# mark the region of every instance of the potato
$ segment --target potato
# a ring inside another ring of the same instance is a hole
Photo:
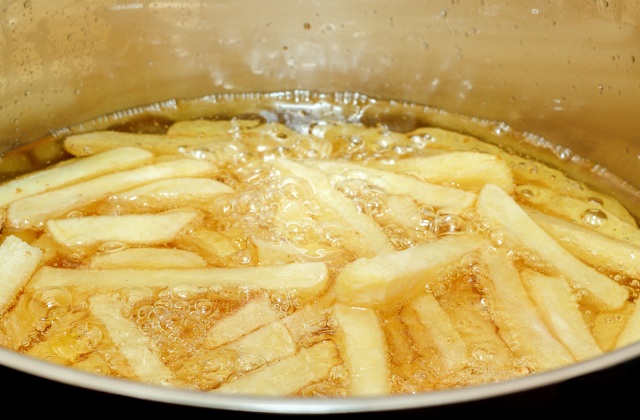
[[[43,253],[40,249],[29,245],[16,237],[12,235],[7,238],[0,246],[0,315],[2,315],[15,300],[17,296],[31,278],[38,266]]]

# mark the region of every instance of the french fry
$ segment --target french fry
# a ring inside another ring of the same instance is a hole
[[[4,225],[4,224],[6,217],[6,209],[4,208],[0,208],[0,232],[2,232]]]
[[[333,307],[332,316],[336,323],[336,340],[343,360],[350,374],[350,393],[354,396],[363,396],[384,395],[390,393],[390,379],[388,363],[386,355],[386,345],[383,333],[375,311],[368,309],[352,308],[338,304]]]
[[[416,136],[422,137],[427,139],[426,145],[437,150],[462,151],[477,151],[499,156],[507,162],[513,173],[517,185],[528,184],[540,185],[565,195],[586,201],[594,198],[600,200],[605,208],[623,220],[635,226],[636,222],[622,204],[610,196],[590,189],[583,183],[569,178],[561,171],[550,167],[544,164],[530,160],[508,152],[494,145],[481,141],[474,137],[434,127],[423,127],[405,135],[410,138]]]
[[[134,147],[147,150],[159,154],[174,154],[180,152],[180,148],[218,141],[229,140],[231,137],[227,135],[220,135],[213,137],[188,137],[170,136],[150,134],[138,134],[122,132],[108,131],[99,131],[97,132],[87,133],[69,136],[64,140],[64,147],[67,152],[75,156],[87,156],[120,147]]]
[[[349,154],[351,145],[354,140],[362,142],[367,146],[375,150],[384,150],[398,145],[405,146],[411,145],[406,137],[399,133],[382,128],[376,127],[366,127],[361,124],[347,124],[341,123],[339,124],[316,125],[313,129],[313,134],[324,138],[330,141],[338,154]]]
[[[150,347],[151,341],[143,335],[133,323],[122,315],[124,306],[121,302],[109,295],[104,294],[93,296],[89,298],[91,312],[103,323],[115,345],[125,357],[140,380],[152,384],[168,386],[174,379],[171,371],[161,361],[158,355],[154,354]]]
[[[491,318],[498,328],[500,336],[517,355],[523,357],[531,357],[531,362],[536,369],[547,370],[559,367],[574,362],[573,356],[549,331],[542,319],[538,309],[531,300],[523,284],[518,272],[509,261],[506,253],[486,247],[481,247],[481,255],[487,263],[489,277],[479,277],[487,293],[494,301],[494,307],[491,313]]]
[[[584,322],[577,303],[573,298],[567,282],[561,278],[549,277],[530,270],[523,270],[522,275],[522,280],[531,298],[539,309],[543,319],[550,330],[570,351],[577,361],[588,359],[603,354],[591,333]]]
[[[434,279],[437,271],[459,261],[464,255],[477,249],[483,241],[479,235],[446,236],[440,240],[389,254],[367,259],[361,258],[345,267],[336,280],[335,290],[338,297],[338,301],[353,306],[383,309],[399,304],[409,296],[413,296],[420,293],[428,282]]]
[[[333,304],[335,299],[330,295],[326,295],[317,302],[310,302],[302,308],[298,309],[292,314],[287,316],[280,321],[291,333],[295,341],[303,346],[307,347],[311,344],[326,339],[328,335],[333,333],[333,329],[326,324],[330,313],[330,308]]]
[[[640,341],[640,306],[637,300],[634,304],[633,311],[627,321],[624,327],[618,336],[615,345],[615,349],[621,348],[636,342]]]
[[[151,269],[182,268],[182,269],[193,268],[204,268],[207,264],[200,256],[194,253],[186,251],[174,249],[154,248],[130,248],[112,253],[96,254],[89,261],[89,268],[116,269],[124,268]]]
[[[267,363],[271,363],[276,360],[295,354],[298,349],[293,338],[286,327],[278,321],[274,321],[239,339],[226,346],[227,349],[235,350],[242,354],[248,354],[260,356]]]
[[[226,268],[176,269],[148,270],[125,269],[103,270],[78,270],[48,267],[42,267],[34,276],[27,288],[35,290],[39,288],[49,286],[68,287],[75,286],[97,290],[109,290],[130,287],[168,287],[181,283],[190,283],[196,286],[205,286],[215,284],[226,286],[251,286],[270,291],[285,290],[296,291],[300,296],[302,300],[321,293],[327,287],[329,278],[327,267],[324,263],[300,263],[273,267]]]
[[[41,227],[45,221],[59,216],[90,203],[107,197],[117,192],[129,189],[158,180],[175,177],[204,176],[215,174],[216,167],[208,162],[182,159],[146,166],[132,170],[114,173],[59,189],[28,197],[15,201],[9,205],[7,216],[9,224],[15,228]]]
[[[297,176],[306,180],[314,190],[314,197],[325,206],[334,210],[355,233],[359,239],[358,244],[351,246],[350,250],[359,257],[370,257],[392,253],[393,247],[381,228],[368,216],[360,213],[353,203],[341,193],[333,188],[324,173],[313,168],[284,159],[279,159],[277,163]]]
[[[276,396],[282,396],[294,394],[308,384],[312,382],[326,378],[333,367],[341,362],[335,345],[331,341],[327,340],[308,348],[302,349],[294,356],[276,362],[262,369],[245,374],[235,381],[225,384],[214,391],[219,392],[233,394]]]
[[[0,185],[0,207],[3,207],[19,199],[89,179],[108,173],[129,169],[150,162],[153,158],[153,154],[145,150],[132,147],[123,147],[114,149],[86,158],[73,160],[57,166],[27,175]]]
[[[29,245],[11,234],[0,246],[0,315],[2,315],[14,301],[19,293],[29,281],[36,270],[38,266],[43,253],[40,249]]]
[[[306,164],[329,174],[340,174],[353,179],[359,179],[382,188],[391,194],[397,194],[408,195],[420,203],[427,204],[437,207],[466,208],[473,206],[477,197],[474,193],[421,181],[409,176],[402,175],[387,171],[370,168],[355,164],[339,161],[305,161]]]
[[[215,231],[202,227],[198,227],[189,232],[185,232],[177,238],[177,243],[178,247],[189,250],[196,250],[199,254],[203,255],[206,260],[213,264],[223,264],[228,261],[232,254],[238,251],[237,247],[231,240]]]
[[[94,216],[53,220],[48,221],[45,228],[52,238],[62,245],[68,247],[80,246],[89,247],[99,243],[114,241],[134,245],[153,245],[171,242],[187,224],[194,222],[202,216],[197,212],[171,211],[159,214],[138,214],[114,216]]]
[[[532,207],[547,213],[570,220],[584,227],[601,233],[618,240],[630,242],[640,247],[640,231],[636,226],[623,221],[607,210],[570,197],[566,197],[551,190],[531,185],[523,185],[516,188],[519,197]]]
[[[284,313],[280,312],[268,298],[264,297],[260,297],[250,301],[239,309],[238,311],[218,321],[207,333],[205,340],[205,347],[212,349],[230,343],[247,334],[284,316]]]
[[[202,202],[216,197],[222,194],[226,194],[234,192],[233,188],[212,179],[206,178],[173,178],[153,182],[149,184],[130,190],[119,193],[111,197],[112,199],[128,201],[135,200],[140,200],[144,201],[146,211],[159,211],[171,208],[196,205]]]
[[[511,170],[507,164],[500,156],[474,152],[453,152],[434,156],[402,159],[392,165],[382,164],[372,160],[370,164],[385,170],[410,174],[414,175],[427,182],[435,184],[455,184],[462,188],[474,190],[480,190],[486,183],[494,183],[510,194],[514,192],[514,182]]]
[[[634,311],[635,304],[627,301],[623,307],[615,311],[602,311],[593,316],[593,324],[592,331],[598,345],[605,353],[616,348],[616,344],[620,335],[627,325],[630,318]]]
[[[467,345],[453,325],[449,315],[445,312],[432,294],[423,293],[409,303],[402,310],[401,315],[404,323],[406,318],[416,317],[417,325],[413,322],[406,322],[409,326],[409,334],[413,337],[418,353],[426,357],[430,356],[428,347],[432,346],[439,352],[445,369],[452,371],[465,367],[467,355]]]
[[[628,291],[606,276],[587,266],[569,253],[563,248],[528,216],[508,194],[498,187],[492,184],[487,184],[480,193],[477,203],[477,207],[483,215],[493,217],[514,232],[526,246],[541,255],[546,261],[554,266],[573,284],[589,292],[584,298],[602,310],[610,310],[620,308],[628,297]]]
[[[395,365],[400,366],[406,365],[411,363],[419,356],[416,351],[408,331],[407,327],[400,319],[396,311],[389,311],[381,313],[383,330],[384,330],[391,360]]]
[[[640,247],[626,241],[617,240],[598,232],[588,229],[576,224],[551,216],[530,208],[522,207],[529,217],[541,227],[566,250],[584,262],[602,267],[608,270],[633,278],[640,279]]]
[[[40,266],[48,264],[57,258],[58,254],[58,250],[57,250],[59,246],[56,242],[51,236],[46,233],[44,233],[33,242],[32,242],[31,246],[39,248],[43,253],[43,255],[40,261]]]
[[[167,136],[174,137],[209,137],[228,134],[233,127],[230,121],[193,120],[191,121],[178,121],[171,125],[167,132]]]

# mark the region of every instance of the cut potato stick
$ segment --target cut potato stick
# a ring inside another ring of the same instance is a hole
[[[341,356],[350,374],[350,394],[354,396],[368,396],[389,394],[391,389],[388,363],[386,355],[386,345],[383,333],[375,311],[368,309],[352,308],[341,305],[335,305],[331,313],[336,323],[337,334],[336,338]]]
[[[86,247],[101,243],[114,241],[132,245],[155,245],[169,242],[174,239],[187,224],[194,222],[202,216],[197,212],[171,211],[159,214],[139,214],[112,216],[94,216],[53,220],[48,221],[45,228],[52,238],[62,245],[68,247]]]
[[[401,321],[397,311],[382,312],[383,319],[382,323],[386,338],[390,357],[392,362],[398,366],[403,366],[411,363],[419,356],[409,334],[406,324]]]
[[[480,193],[477,204],[478,208],[483,215],[493,217],[514,232],[526,246],[539,254],[549,263],[556,267],[572,284],[589,292],[584,298],[602,310],[608,310],[620,308],[628,297],[628,291],[624,288],[606,276],[587,266],[565,250],[527,215],[510,196],[498,187],[492,184],[487,184]]]
[[[619,348],[624,347],[633,343],[640,341],[640,303],[636,300],[633,311],[627,321],[623,329],[618,336],[616,341],[615,348]]]
[[[332,368],[341,362],[338,350],[331,340],[327,340],[308,348],[302,349],[294,356],[276,362],[262,369],[245,374],[235,381],[225,384],[218,388],[215,392],[250,395],[283,396],[294,394],[308,384],[328,377]]]
[[[307,347],[311,344],[327,338],[326,335],[333,332],[331,328],[327,324],[328,317],[330,313],[330,308],[335,299],[330,295],[326,295],[317,302],[310,302],[302,308],[298,309],[292,314],[287,316],[280,321],[290,331],[296,342],[298,342],[303,346]]]
[[[153,158],[153,154],[145,150],[131,147],[124,147],[111,150],[86,158],[72,160],[45,170],[33,173],[0,185],[0,208],[16,200],[46,191],[54,189],[109,173],[129,169],[150,162]]]
[[[59,246],[56,242],[50,235],[44,233],[30,244],[40,249],[44,253],[40,261],[40,266],[48,264],[54,260],[58,255],[58,250]]]
[[[547,213],[570,220],[584,227],[601,233],[615,239],[630,242],[640,247],[640,231],[636,226],[623,221],[607,210],[598,206],[591,205],[580,200],[564,196],[551,190],[531,185],[523,185],[516,188],[519,197],[532,207]]]
[[[19,293],[25,286],[37,268],[43,253],[39,248],[30,246],[15,236],[11,235],[5,239],[0,248],[0,315],[2,315],[14,301]]]
[[[466,254],[475,250],[483,243],[480,235],[462,235],[460,236],[449,236],[442,239],[419,246],[369,259],[361,258],[346,266],[339,275],[336,281],[336,293],[340,302],[354,306],[373,308],[380,308],[391,307],[400,303],[408,296],[414,296],[421,293],[428,282],[435,279],[437,271],[457,262]]]
[[[626,326],[630,318],[634,311],[635,305],[631,302],[627,302],[620,309],[613,311],[601,311],[592,317],[593,321],[589,322],[586,317],[585,321],[594,326],[590,327],[599,347],[605,352],[615,349],[618,338]]]
[[[154,248],[130,248],[111,253],[95,254],[89,261],[89,268],[118,269],[122,268],[153,269],[180,268],[186,269],[189,268],[204,268],[207,264],[200,256],[194,253],[186,251],[174,249]]]
[[[423,348],[418,344],[425,342],[425,338],[438,352],[442,359],[444,367],[448,370],[457,370],[465,366],[467,355],[467,346],[458,332],[453,325],[450,318],[447,314],[440,306],[438,302],[432,294],[424,293],[409,303],[402,311],[413,311],[421,327],[421,329],[409,328],[409,332],[414,338],[418,352],[422,355],[427,357],[431,355]]]
[[[236,340],[241,337],[251,332],[284,316],[284,314],[275,307],[271,300],[265,297],[260,297],[250,301],[239,309],[238,311],[218,321],[207,333],[205,340],[206,347],[212,349]]]
[[[477,197],[474,193],[421,181],[412,177],[340,161],[305,161],[306,164],[329,174],[340,174],[352,179],[359,179],[382,188],[391,194],[399,194],[408,195],[420,203],[427,204],[437,207],[447,207],[464,209],[473,206]]]
[[[203,227],[198,227],[177,237],[177,246],[189,250],[195,250],[208,261],[213,264],[222,264],[228,261],[232,254],[239,251],[231,240],[217,232]]]
[[[563,278],[549,277],[530,270],[524,270],[522,274],[522,280],[531,298],[539,309],[543,319],[550,330],[565,346],[578,361],[588,359],[603,354],[585,323],[577,303],[573,297],[568,284]]]
[[[150,134],[140,134],[110,131],[99,131],[96,132],[73,135],[66,138],[64,142],[64,147],[67,152],[75,156],[86,156],[91,155],[120,147],[136,147],[160,154],[164,154],[179,153],[181,147],[191,146],[211,142],[231,139],[229,135],[210,137],[188,137],[170,136]]]
[[[295,354],[298,349],[293,338],[286,327],[279,322],[274,321],[228,345],[224,348],[238,351],[241,355],[246,354],[255,356],[259,356],[267,363],[271,363],[276,360]]]
[[[625,241],[621,241],[570,222],[543,213],[530,208],[522,207],[529,217],[541,227],[565,249],[578,258],[583,261],[632,278],[640,279],[640,247]]]
[[[222,194],[226,194],[234,192],[233,188],[212,179],[206,178],[174,178],[157,181],[128,191],[121,192],[110,198],[117,200],[143,200],[149,211],[155,211],[159,208],[164,208],[167,204],[176,207],[183,205],[187,205],[194,201],[208,200]]]
[[[231,121],[191,120],[193,121],[179,121],[171,125],[167,132],[167,136],[176,137],[207,137],[228,134],[232,127]]]
[[[437,150],[462,151],[477,151],[499,156],[511,167],[517,185],[530,183],[540,185],[566,195],[583,200],[596,199],[602,201],[604,207],[628,223],[636,225],[635,220],[620,202],[608,195],[590,189],[584,183],[568,178],[563,172],[536,161],[529,160],[508,152],[494,145],[481,141],[476,138],[451,131],[432,127],[423,127],[405,135],[410,138],[417,136],[422,137],[427,147]]]
[[[353,230],[359,238],[358,246],[352,246],[351,251],[359,257],[370,257],[392,253],[393,247],[381,228],[370,217],[359,212],[355,205],[339,191],[334,189],[324,173],[310,167],[284,159],[278,159],[279,164],[295,175],[304,179],[311,185],[314,191],[314,197],[322,204],[332,209],[340,216],[347,226]]]
[[[402,159],[391,165],[383,164],[374,161],[370,163],[380,169],[411,174],[431,183],[438,184],[456,184],[463,188],[475,190],[480,190],[486,183],[492,183],[497,185],[508,193],[513,193],[514,189],[513,175],[507,163],[499,156],[474,152],[452,152],[433,156]]]
[[[153,353],[150,347],[151,343],[138,329],[133,322],[122,315],[124,305],[117,299],[105,294],[106,295],[95,295],[89,298],[91,312],[103,323],[115,345],[125,357],[140,380],[146,382],[158,385],[170,385],[173,378],[172,372],[161,362],[159,357]]]
[[[212,175],[217,168],[209,162],[186,159],[181,159],[142,167],[137,169],[110,174],[56,190],[24,198],[10,204],[8,210],[8,220],[12,227],[19,228],[40,227],[45,221],[62,215],[70,211],[109,196],[117,192],[133,188],[157,180],[175,177],[202,176]]]
[[[251,286],[271,291],[284,290],[297,291],[302,299],[316,295],[325,290],[329,279],[327,266],[323,263],[299,263],[273,267],[228,268],[176,269],[148,270],[125,269],[107,270],[77,270],[47,267],[43,267],[37,272],[28,286],[31,290],[49,286],[67,287],[74,286],[96,289],[116,289],[128,287],[168,287],[181,283],[190,283],[196,286],[202,286],[216,284],[224,286]]]
[[[487,247],[481,247],[481,255],[487,263],[489,277],[480,277],[486,292],[494,300],[494,307],[491,315],[494,322],[498,327],[500,335],[514,353],[522,357],[530,357],[533,365],[536,369],[547,370],[559,367],[574,362],[572,355],[549,331],[543,321],[538,309],[531,300],[523,284],[518,272],[509,261],[507,254]]]

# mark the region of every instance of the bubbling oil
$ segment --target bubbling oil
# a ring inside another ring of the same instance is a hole
[[[221,169],[214,178],[235,190],[210,200],[193,197],[125,197],[115,194],[65,214],[66,218],[105,215],[141,214],[188,208],[205,214],[199,222],[187,225],[174,241],[153,246],[199,253],[209,267],[233,268],[320,261],[328,264],[331,281],[357,257],[349,250],[350,228],[334,211],[315,200],[313,187],[303,178],[283,173],[272,164],[275,159],[330,159],[391,166],[403,158],[434,156],[454,150],[469,150],[464,146],[442,143],[430,135],[404,135],[408,131],[443,120],[445,128],[463,129],[471,124],[462,117],[439,118],[437,114],[358,97],[337,94],[332,102],[319,97],[302,105],[273,101],[273,97],[259,95],[238,99],[228,98],[219,102],[181,101],[179,108],[148,111],[120,122],[106,116],[88,127],[128,132],[163,134],[177,121],[202,120],[228,122],[229,139],[210,144],[180,147],[175,153],[156,157],[158,162],[187,157],[215,162]],[[236,348],[207,346],[207,332],[223,318],[236,313],[250,302],[263,298],[279,314],[283,322],[309,308],[318,307],[316,316],[304,320],[293,335],[298,349],[336,338],[336,322],[327,309],[335,299],[332,289],[310,300],[293,291],[268,292],[252,287],[231,287],[213,283],[205,287],[184,283],[167,288],[132,287],[113,291],[123,308],[121,313],[149,343],[152,351],[173,375],[172,385],[202,391],[214,390],[278,359]],[[486,263],[478,253],[469,253],[458,262],[438,271],[424,291],[434,295],[470,349],[461,369],[447,370],[438,350],[427,341],[421,342],[407,330],[411,321],[403,312],[403,305],[377,312],[387,344],[391,393],[413,393],[470,386],[524,376],[539,370],[528,355],[520,355],[517,337],[504,339],[493,321],[495,308],[491,294],[486,289],[488,274]],[[95,291],[73,287],[54,287],[25,291],[0,321],[0,345],[61,364],[121,378],[138,379],[134,369],[120,351],[103,324],[89,310],[88,299]],[[353,203],[358,212],[374,219],[397,252],[428,243],[443,237],[478,233],[492,246],[504,252],[517,270],[529,269],[550,276],[559,275],[555,268],[534,252],[524,247],[514,233],[475,208],[439,208],[390,192],[366,179],[348,174],[327,176],[330,184]],[[91,267],[94,256],[116,254],[132,246],[116,241],[88,247],[79,242],[76,247],[61,247],[38,229],[16,230],[4,226],[0,241],[12,234],[44,250],[43,265],[81,270]],[[601,312],[581,301],[586,291],[571,286],[584,318],[603,350],[610,350],[634,307],[631,300],[619,311]],[[9,161],[30,162],[17,169],[0,172],[7,179],[70,158],[61,146],[61,137],[55,135],[6,155]],[[332,367],[328,375],[297,390],[295,395],[306,397],[348,397],[351,375],[343,362]],[[596,228],[608,222],[601,194],[582,201],[590,207],[577,218],[587,227]],[[555,185],[557,173],[537,161],[529,160],[514,168],[541,177],[537,185]],[[593,266],[630,290],[632,300],[636,298],[640,282],[611,268]],[[516,198],[523,204],[535,196],[533,190],[521,185]],[[219,242],[216,253],[205,253],[199,244],[203,240]],[[524,183],[520,174],[515,183]]]

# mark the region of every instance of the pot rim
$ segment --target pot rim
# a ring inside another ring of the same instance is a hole
[[[275,397],[261,397],[217,394],[212,392],[207,392],[167,388],[94,374],[44,361],[0,347],[0,364],[25,373],[73,386],[150,401],[206,408],[251,412],[286,414],[326,414],[383,411],[431,407],[466,402],[511,394],[550,385],[610,367],[630,360],[640,355],[640,341],[633,344],[592,359],[549,371],[520,378],[465,388],[435,391],[412,395],[401,395],[366,397],[351,397],[342,399]]]

